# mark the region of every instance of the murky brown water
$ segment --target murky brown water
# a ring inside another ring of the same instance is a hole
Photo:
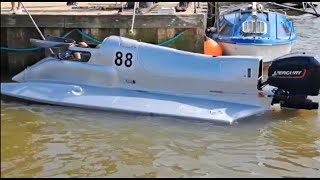
[[[1,101],[1,177],[320,177],[320,112],[303,110],[274,110],[253,117],[232,126],[220,126],[205,122],[160,117],[131,115],[98,111],[93,111],[53,106]],[[308,15],[294,17],[300,39],[292,51],[297,52],[319,53],[320,25],[320,18],[316,19]]]

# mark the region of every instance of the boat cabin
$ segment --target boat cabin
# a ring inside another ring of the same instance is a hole
[[[251,10],[242,10],[240,9],[220,16],[216,23],[216,32],[212,33],[208,36],[214,39],[218,39],[219,41],[237,44],[245,43],[274,44],[288,43],[288,42],[297,40],[296,33],[293,21],[288,19],[285,14],[265,10],[255,13]]]

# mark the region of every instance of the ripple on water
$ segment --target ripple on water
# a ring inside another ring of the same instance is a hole
[[[263,177],[267,176],[278,177],[283,176],[316,177],[319,170],[319,126],[315,126],[317,118],[317,112],[299,111],[294,114],[290,111],[281,111],[261,116],[258,118],[273,118],[271,122],[265,120],[248,123],[244,122],[235,126],[217,126],[207,123],[183,121],[165,118],[138,116],[133,117],[116,114],[75,109],[65,109],[61,107],[36,105],[29,107],[19,106],[6,107],[1,121],[2,135],[10,136],[9,128],[22,134],[15,145],[5,141],[5,148],[1,148],[2,154],[6,154],[1,163],[2,167],[1,172],[6,177],[14,176],[23,177],[31,176],[36,177],[170,177]]]

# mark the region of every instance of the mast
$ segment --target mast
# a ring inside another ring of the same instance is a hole
[[[252,2],[252,16],[256,16],[255,17],[257,16],[257,6],[256,2]]]
[[[218,25],[219,20],[218,22],[219,16],[219,7],[218,2],[215,2],[215,13],[214,11],[215,17],[215,23],[217,31],[218,33],[219,31],[219,23]]]

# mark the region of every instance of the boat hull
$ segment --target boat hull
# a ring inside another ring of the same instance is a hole
[[[71,46],[68,50],[84,52],[88,52],[92,55],[87,62],[60,59],[52,57],[48,57],[27,68],[12,78],[16,83],[2,83],[1,88],[1,94],[31,101],[59,105],[104,110],[112,110],[192,118],[232,123],[236,120],[269,110],[272,98],[260,97],[261,91],[258,86],[262,76],[262,61],[260,57],[240,56],[224,56],[214,57],[207,55],[182,51],[140,42],[122,37],[112,36],[104,40],[99,48],[82,48]]]
[[[266,63],[270,63],[275,59],[282,56],[290,53],[292,48],[292,43],[282,44],[271,45],[259,44],[237,44],[221,42],[218,42],[221,47],[222,47],[223,51],[223,55],[230,55],[234,56],[236,55],[257,56],[262,56],[263,58],[263,62]]]
[[[22,83],[1,83],[1,94],[11,97],[42,103],[83,108],[101,110],[105,110],[122,111],[143,114],[152,114],[177,117],[215,121],[232,124],[237,120],[266,111],[270,107],[271,99],[267,98],[264,99],[266,105],[258,106],[227,102],[216,100],[211,100],[200,98],[169,95],[143,91],[115,88],[104,88],[91,86],[41,82],[26,82]]]

